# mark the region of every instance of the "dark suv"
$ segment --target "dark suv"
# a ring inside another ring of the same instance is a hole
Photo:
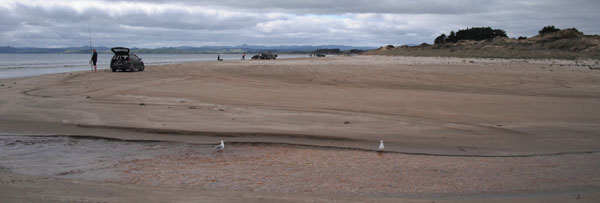
[[[130,50],[128,48],[122,47],[113,47],[115,48],[111,48],[111,50],[115,55],[112,57],[110,67],[112,71],[112,72],[116,72],[117,70],[126,71],[143,71],[145,67],[143,62],[141,58],[134,54],[130,54]]]
[[[251,58],[254,60],[262,59],[264,60],[268,60],[272,59],[274,60],[276,59],[278,55],[276,53],[272,53],[264,52],[262,53],[257,54],[259,55],[255,55]]]

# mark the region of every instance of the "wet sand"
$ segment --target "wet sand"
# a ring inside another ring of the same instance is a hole
[[[225,150],[214,151],[211,145],[204,145],[168,142],[143,142],[106,139],[56,136],[0,136],[0,167],[27,176],[37,176],[41,179],[60,178],[64,181],[105,183],[109,187],[116,185],[127,186],[132,185],[147,186],[181,190],[214,191],[224,191],[244,193],[254,198],[256,194],[289,194],[327,197],[366,198],[406,200],[431,199],[447,201],[468,198],[495,200],[508,197],[517,198],[523,195],[546,196],[560,194],[574,201],[584,193],[588,200],[600,187],[600,153],[521,157],[457,157],[418,155],[352,150],[326,149],[319,147],[313,147],[273,144],[251,144],[245,143],[227,144]],[[16,174],[6,173],[0,182],[0,187],[12,188],[13,181],[5,178]]]
[[[357,56],[319,59],[299,59],[268,61],[207,62],[149,67],[144,72],[126,73],[109,72],[61,74],[0,81],[0,127],[4,134],[60,135],[105,137],[126,140],[155,140],[202,144],[212,144],[221,139],[240,144],[237,149],[250,157],[239,158],[230,152],[208,157],[191,154],[173,154],[119,164],[121,173],[133,169],[140,172],[115,181],[120,184],[135,184],[227,190],[331,195],[348,194],[369,197],[409,197],[420,194],[425,197],[447,194],[472,196],[479,194],[502,194],[589,190],[597,192],[598,165],[596,152],[600,149],[600,72],[579,66],[576,61],[550,60],[519,60]],[[263,187],[251,184],[253,176],[233,178],[222,171],[239,172],[245,168],[255,169],[257,177],[269,182]],[[182,170],[199,171],[228,182],[211,183],[211,179],[198,177],[186,182],[188,177],[180,174],[196,175],[180,171],[172,165],[182,165]],[[287,169],[302,169],[292,183],[306,180],[306,184],[291,184],[283,178],[294,178]],[[380,140],[385,140],[387,152],[398,152],[381,154],[374,152]],[[373,179],[363,180],[360,175],[373,170]],[[434,182],[443,180],[442,189]],[[207,169],[226,167],[216,172]],[[570,182],[557,177],[571,177]],[[177,171],[175,176],[163,175]],[[219,165],[220,161],[225,160],[226,166]],[[427,168],[423,172],[414,168]],[[495,178],[496,173],[505,178]],[[292,145],[268,145],[275,143]],[[580,166],[570,170],[571,165]]]

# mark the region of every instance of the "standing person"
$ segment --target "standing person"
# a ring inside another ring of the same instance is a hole
[[[97,54],[96,49],[93,49],[93,53],[92,56],[91,61],[93,65],[93,72],[97,72],[97,65],[96,67],[97,59]]]
[[[220,54],[219,54],[217,58],[217,61],[221,61]]]
[[[245,60],[245,57],[246,53],[244,52],[242,56],[242,60]]]

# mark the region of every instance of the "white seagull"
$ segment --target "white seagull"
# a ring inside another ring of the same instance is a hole
[[[218,150],[224,150],[225,147],[224,142],[225,141],[221,140],[221,143],[218,145],[213,146],[213,149]]]
[[[384,150],[384,145],[383,140],[380,140],[379,150],[382,151],[380,150]]]

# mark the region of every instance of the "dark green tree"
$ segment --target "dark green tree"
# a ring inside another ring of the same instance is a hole
[[[447,42],[456,42],[458,41],[456,37],[456,35],[454,31],[451,31],[451,32],[447,39]]]
[[[457,32],[452,31],[448,37],[447,36],[446,42],[453,42],[453,43],[457,42],[461,40],[483,40],[492,39],[496,37],[507,37],[506,33],[504,30],[498,29],[493,29],[490,27],[476,27],[472,28],[468,28],[464,30],[460,30]]]
[[[441,35],[437,37],[434,41],[434,44],[445,44],[447,41],[447,36],[445,34],[441,34]]]
[[[551,33],[556,32],[561,30],[557,28],[556,29],[554,25],[549,25],[544,27],[540,30],[539,31],[539,35],[548,34],[546,33]]]

